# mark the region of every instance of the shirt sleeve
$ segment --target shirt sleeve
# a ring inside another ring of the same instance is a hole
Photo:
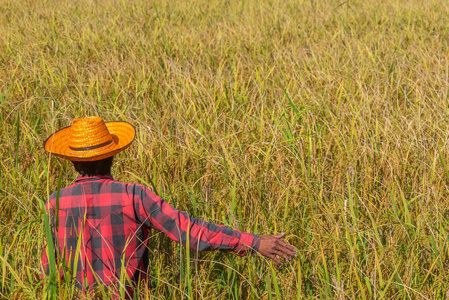
[[[185,246],[189,238],[189,247],[198,251],[213,250],[230,250],[242,256],[250,253],[252,254],[258,250],[260,242],[260,236],[250,233],[245,233],[238,230],[233,230],[226,226],[213,224],[200,219],[191,217],[188,213],[173,208],[168,203],[142,185],[134,202],[137,218],[141,222],[147,226],[163,233],[173,240],[180,243]]]

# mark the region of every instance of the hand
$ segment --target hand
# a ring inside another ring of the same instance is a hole
[[[296,250],[295,248],[286,242],[279,240],[286,234],[284,233],[273,235],[269,235],[261,236],[260,241],[258,252],[264,256],[270,258],[280,265],[283,265],[279,258],[283,258],[286,260],[291,261],[292,257],[297,257]]]

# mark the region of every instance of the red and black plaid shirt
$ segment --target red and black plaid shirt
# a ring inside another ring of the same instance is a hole
[[[60,191],[58,215],[56,212],[56,192],[51,195],[47,208],[52,219],[55,247],[60,249],[56,253],[58,258],[64,257],[67,263],[73,270],[77,244],[79,246],[76,277],[78,287],[93,286],[99,283],[107,285],[120,280],[122,267],[126,267],[126,272],[129,277],[135,279],[141,272],[145,272],[148,265],[147,256],[147,245],[151,227],[164,233],[173,240],[186,245],[188,231],[190,248],[198,251],[222,249],[231,250],[241,255],[257,250],[261,239],[258,235],[232,230],[228,227],[213,224],[189,216],[186,212],[178,211],[143,185],[123,183],[115,180],[110,176],[79,177],[74,184]],[[48,274],[48,260],[45,248],[41,259],[44,269]]]

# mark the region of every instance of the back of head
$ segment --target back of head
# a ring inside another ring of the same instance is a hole
[[[92,161],[72,161],[76,171],[79,173],[84,176],[107,175],[111,174],[111,168],[113,160],[113,156],[100,160]]]

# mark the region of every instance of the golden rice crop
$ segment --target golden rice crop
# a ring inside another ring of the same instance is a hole
[[[70,163],[46,155],[41,146],[47,136],[79,117],[96,114],[107,120],[123,119],[137,125],[137,138],[132,147],[117,156],[112,172],[117,180],[144,183],[171,204],[195,216],[257,234],[287,233],[286,240],[298,248],[298,258],[280,268],[259,256],[242,258],[223,253],[193,253],[153,231],[150,255],[152,267],[148,285],[139,287],[142,299],[291,299],[314,298],[385,299],[446,298],[449,287],[448,128],[449,67],[448,52],[449,5],[443,1],[360,1],[300,0],[182,1],[52,0],[34,1],[0,0],[0,296],[6,299],[72,298],[76,293],[69,282],[40,278],[40,256],[45,235],[44,216],[39,206],[57,186],[59,176],[64,187],[77,177]],[[99,291],[99,297],[107,297],[109,291]]]

